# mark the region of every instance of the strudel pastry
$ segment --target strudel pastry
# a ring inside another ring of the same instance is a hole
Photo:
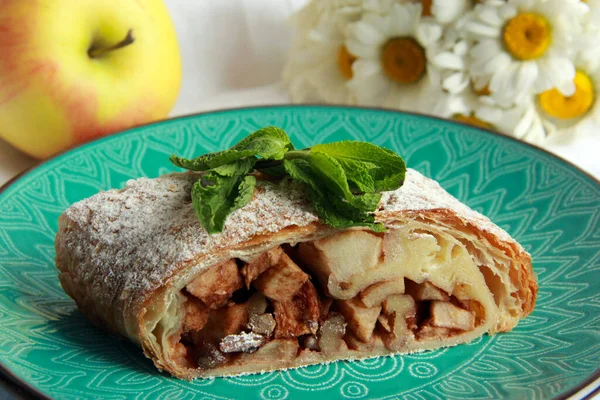
[[[174,173],[155,179],[130,180],[124,189],[106,191],[72,205],[60,218],[56,246],[56,262],[62,287],[76,301],[79,309],[100,327],[122,335],[137,343],[158,368],[181,378],[239,375],[341,360],[351,360],[398,353],[410,353],[469,342],[481,335],[509,331],[534,308],[537,286],[529,254],[503,230],[444,191],[436,182],[409,168],[404,185],[394,192],[385,192],[374,215],[387,229],[380,234],[365,228],[334,229],[321,223],[300,185],[290,180],[259,180],[250,203],[230,215],[221,233],[209,235],[199,224],[191,204],[190,187],[198,177],[196,173]]]

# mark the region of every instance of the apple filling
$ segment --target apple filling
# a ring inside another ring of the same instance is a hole
[[[460,242],[443,233],[434,233],[399,227],[380,235],[366,230],[349,230],[327,237],[291,246],[286,244],[272,248],[245,261],[233,258],[194,277],[181,290],[180,312],[184,313],[181,325],[168,337],[176,363],[187,367],[208,370],[223,368],[234,371],[236,365],[254,365],[257,371],[275,367],[287,367],[337,358],[356,358],[400,352],[415,351],[468,341],[490,329],[487,307],[494,306],[493,297],[477,264]]]

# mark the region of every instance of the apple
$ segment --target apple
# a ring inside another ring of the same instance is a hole
[[[173,107],[181,85],[181,61],[175,31],[166,7],[162,0],[0,0],[0,137],[30,155],[40,159],[48,157],[73,145],[137,125],[165,118]]]

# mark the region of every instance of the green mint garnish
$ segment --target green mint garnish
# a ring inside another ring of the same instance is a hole
[[[245,205],[251,200],[257,179],[250,172],[256,171],[280,179],[287,177],[304,184],[307,188],[315,211],[324,223],[336,228],[344,228],[356,226],[365,226],[377,231],[384,231],[383,225],[375,222],[373,213],[376,209],[383,191],[395,190],[404,183],[406,167],[402,158],[391,151],[366,142],[345,141],[318,145],[302,150],[296,150],[285,132],[280,128],[266,127],[250,135],[228,150],[208,154],[192,159],[171,156],[170,160],[174,165],[190,170],[203,172],[192,188],[192,201],[201,225],[211,234],[221,232],[229,214]]]

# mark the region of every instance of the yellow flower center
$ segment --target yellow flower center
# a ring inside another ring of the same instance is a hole
[[[339,50],[337,57],[338,67],[340,72],[345,79],[350,80],[353,76],[352,65],[357,58],[351,54],[347,49],[345,45],[342,45]]]
[[[421,0],[422,8],[422,16],[431,16],[432,14],[432,0]]]
[[[544,112],[553,117],[560,119],[567,119],[576,118],[585,115],[591,108],[595,100],[594,84],[590,77],[583,72],[577,70],[574,82],[576,88],[574,94],[570,96],[565,96],[556,89],[551,89],[540,94],[539,99],[540,105]]]
[[[474,116],[473,114],[469,115],[459,114],[455,114],[452,118],[457,121],[471,125],[477,127],[487,129],[494,129],[492,125]]]
[[[381,59],[383,69],[386,75],[392,80],[398,83],[403,84],[413,83],[419,80],[425,74],[426,68],[426,59],[424,50],[414,38],[408,37],[402,37],[400,38],[392,38],[383,47]]]
[[[533,13],[521,13],[509,20],[504,29],[503,36],[504,44],[508,52],[514,57],[521,60],[529,60],[536,59],[544,55],[550,45],[552,37],[551,27],[547,20],[541,15]]]

